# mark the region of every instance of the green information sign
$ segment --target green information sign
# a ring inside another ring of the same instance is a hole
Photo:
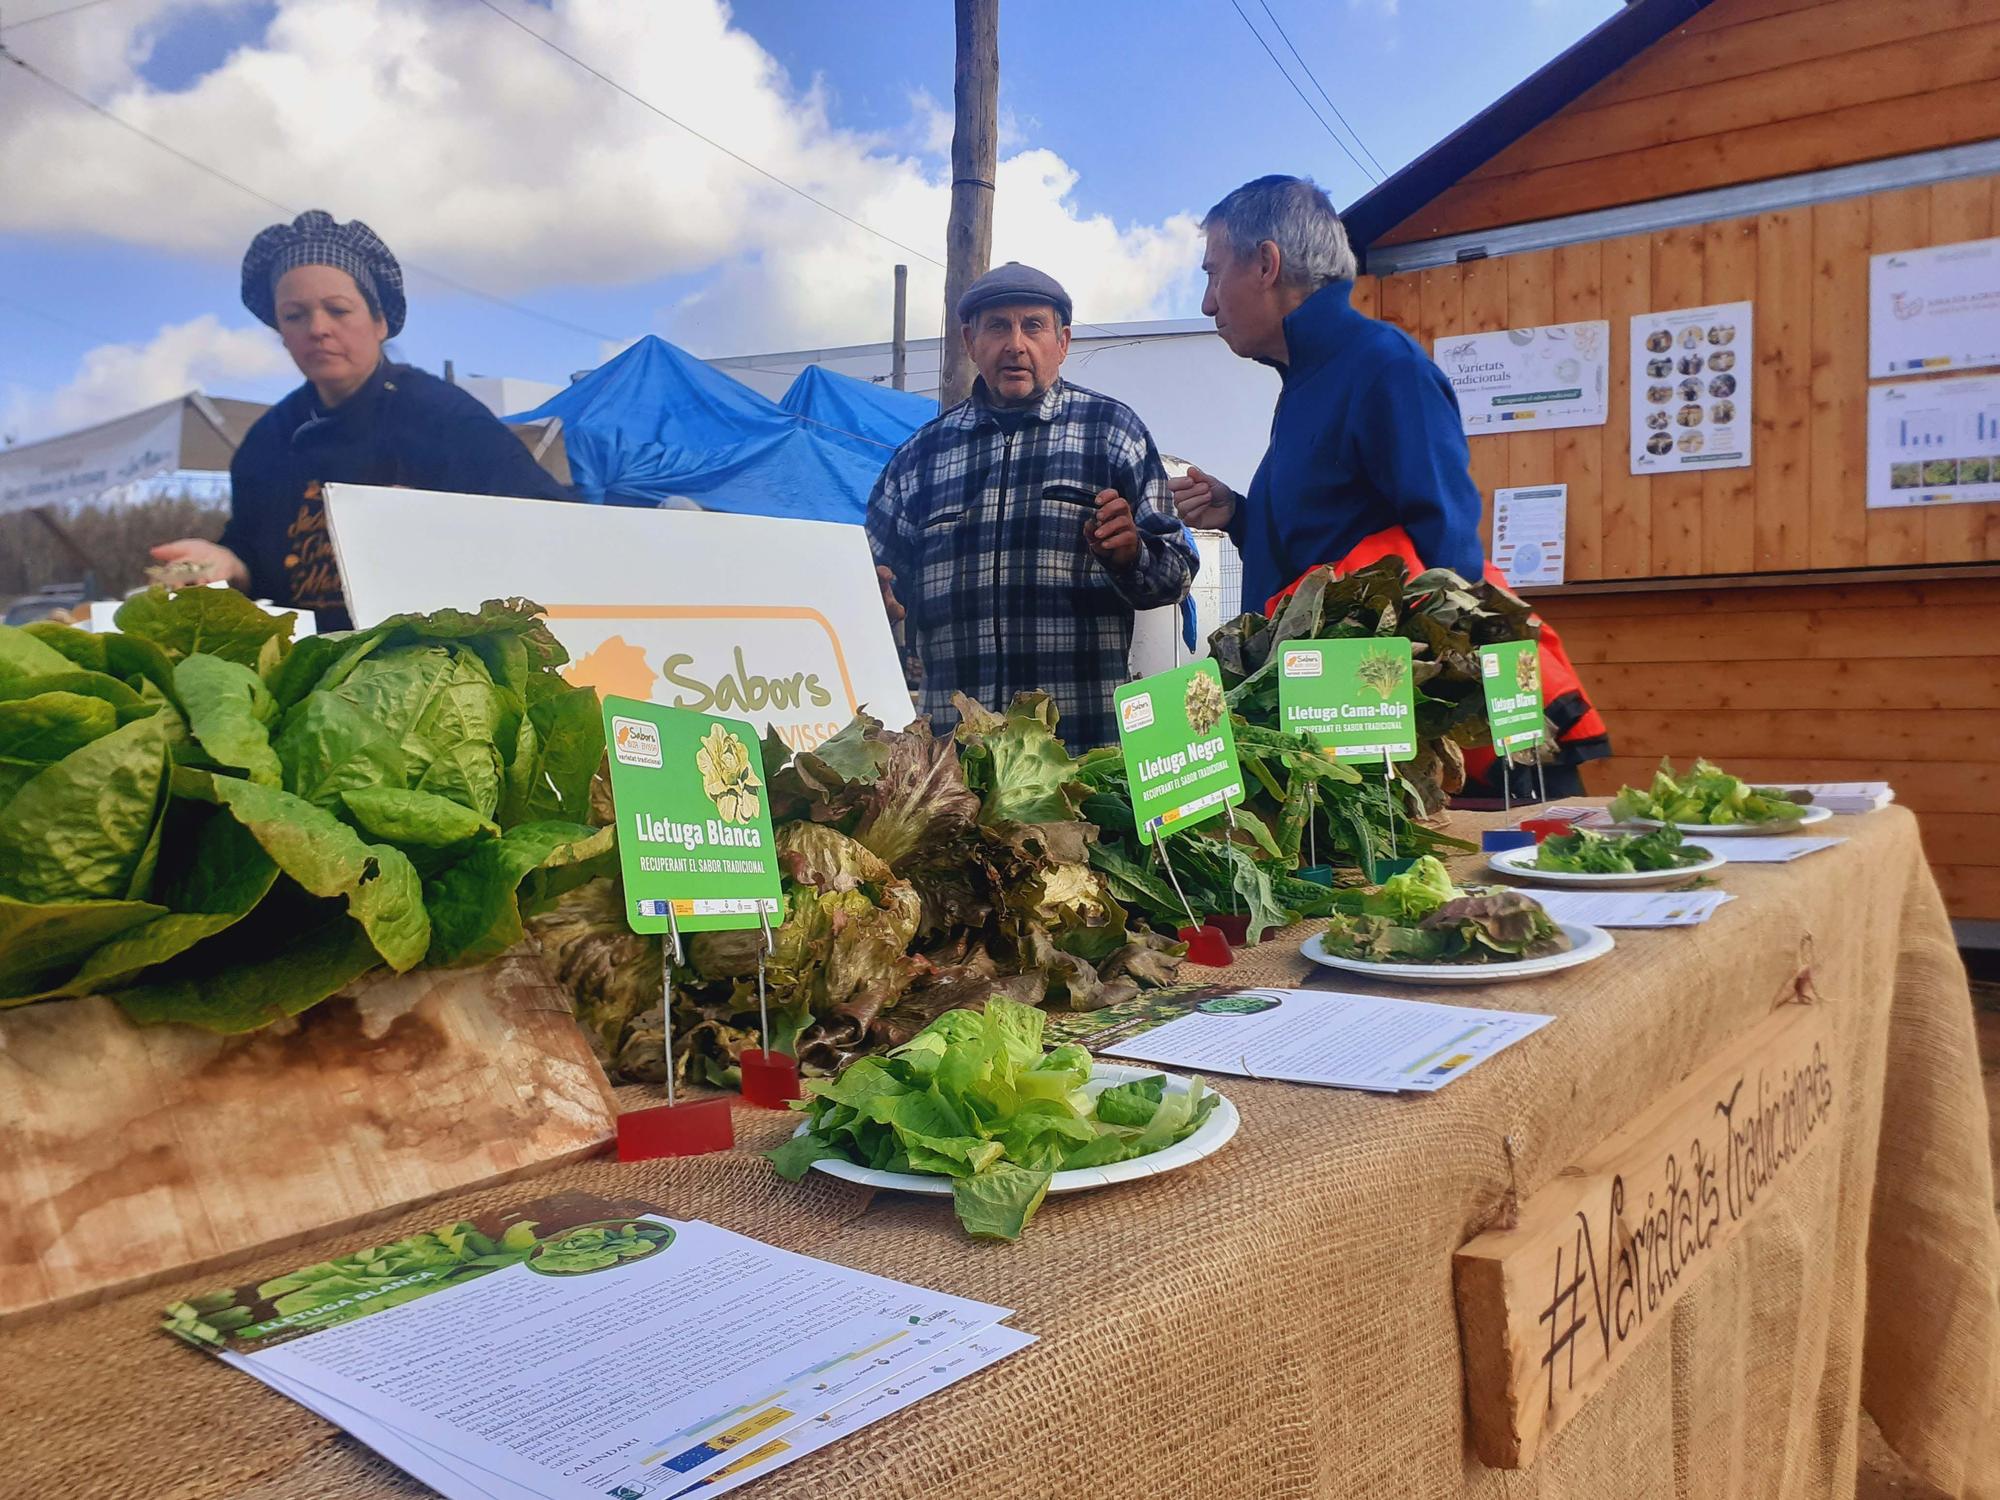
[[[1481,675],[1492,745],[1499,756],[1542,743],[1546,733],[1537,641],[1521,641],[1479,647]]]
[[[1160,833],[1190,827],[1244,801],[1242,774],[1218,667],[1206,660],[1134,682],[1115,694],[1119,731],[1141,843],[1152,844]]]
[[[1340,640],[1294,640],[1279,646],[1279,694],[1282,726],[1289,732],[1312,735],[1341,759],[1408,761],[1417,755],[1412,647],[1408,639],[1399,636]]]
[[[639,933],[667,933],[671,921],[682,933],[759,927],[761,911],[774,928],[782,921],[781,883],[757,733],[747,722],[615,696],[603,702],[619,854],[630,926]]]

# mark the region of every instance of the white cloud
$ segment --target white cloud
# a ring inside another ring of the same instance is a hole
[[[234,395],[254,386],[275,392],[296,381],[296,372],[275,334],[261,327],[226,327],[212,314],[163,328],[147,343],[98,345],[83,356],[72,379],[55,391],[40,395],[13,388],[0,406],[0,433],[26,441],[103,421],[195,389],[222,386]]]
[[[892,263],[911,264],[913,309],[937,305],[942,272],[809,203],[594,79],[481,6],[454,0],[281,0],[265,35],[182,90],[154,90],[130,71],[132,54],[92,62],[96,95],[115,113],[279,200],[368,220],[406,260],[511,296],[552,284],[634,285],[674,275],[707,275],[703,292],[657,314],[660,330],[705,354],[885,337]],[[929,97],[914,98],[906,145],[837,127],[818,84],[800,89],[717,0],[634,6],[627,0],[556,0],[551,10],[521,4],[522,21],[752,161],[915,249],[941,258],[948,201],[948,119]],[[0,121],[0,231],[87,235],[230,260],[275,213],[51,96]],[[1075,173],[1053,152],[1024,148],[1002,161],[995,230],[996,258],[1029,258],[1070,283],[1081,317],[1113,320],[1185,306],[1197,250],[1190,221],[1122,228],[1074,207]],[[427,283],[413,275],[415,316]],[[645,331],[639,310],[621,334]]]

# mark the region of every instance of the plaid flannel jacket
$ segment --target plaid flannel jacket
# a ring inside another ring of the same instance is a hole
[[[1174,605],[1186,594],[1199,562],[1174,515],[1158,450],[1137,415],[1119,401],[1057,380],[1017,433],[1005,432],[979,386],[973,396],[920,428],[893,456],[870,494],[866,526],[876,561],[895,572],[897,597],[909,613],[906,631],[923,669],[919,705],[942,734],[957,723],[951,695],[960,691],[999,711],[1021,690],[1047,690],[1061,712],[1060,732],[1075,750],[1116,741],[1111,693],[1128,680],[1134,609]],[[1127,573],[1115,574],[1090,553],[1083,534],[1094,505],[1045,493],[1057,484],[1090,495],[1113,488],[1130,502],[1142,541],[1139,559]]]

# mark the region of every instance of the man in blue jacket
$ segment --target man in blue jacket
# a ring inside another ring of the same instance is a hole
[[[1395,526],[1406,530],[1426,567],[1449,567],[1471,581],[1482,577],[1481,497],[1469,474],[1469,456],[1454,391],[1430,357],[1402,330],[1355,311],[1349,303],[1357,262],[1329,197],[1310,180],[1280,175],[1253,180],[1226,196],[1204,218],[1206,287],[1203,309],[1234,354],[1276,367],[1283,379],[1267,452],[1245,494],[1196,469],[1169,482],[1182,518],[1193,526],[1226,530],[1242,556],[1243,610],[1263,612],[1267,600],[1313,566],[1338,561],[1366,537]]]

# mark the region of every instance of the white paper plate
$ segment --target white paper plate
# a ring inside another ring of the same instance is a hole
[[[1671,870],[1606,873],[1561,872],[1542,870],[1534,865],[1539,845],[1497,851],[1489,857],[1489,868],[1502,874],[1553,886],[1573,887],[1632,888],[1669,884],[1720,868],[1726,862],[1723,856],[1714,853],[1705,861]]]
[[[1237,1132],[1241,1119],[1231,1100],[1218,1094],[1218,1102],[1203,1125],[1190,1137],[1168,1148],[1146,1156],[1105,1166],[1055,1172],[1048,1190],[1051,1194],[1079,1191],[1162,1174],[1191,1164],[1220,1150]],[[827,1158],[814,1162],[812,1167],[842,1180],[866,1186],[949,1197],[954,1179],[930,1174],[898,1173],[873,1169],[840,1159]],[[1163,1069],[1094,1061],[1086,1091],[1094,1095],[1110,1087],[1163,1073]],[[1165,1072],[1167,1093],[1187,1093],[1188,1079]],[[801,1123],[794,1136],[806,1134],[810,1123]]]
[[[1716,825],[1681,823],[1674,825],[1685,834],[1713,836],[1742,836],[1783,835],[1827,821],[1834,816],[1832,810],[1823,806],[1802,806],[1797,820],[1764,823]],[[1633,818],[1625,821],[1636,826],[1654,828],[1665,826],[1657,819]]]
[[[1587,924],[1557,923],[1572,945],[1569,950],[1531,959],[1482,964],[1416,963],[1381,963],[1330,955],[1320,945],[1321,934],[1315,934],[1301,945],[1301,955],[1315,963],[1341,971],[1398,983],[1444,986],[1478,986],[1539,977],[1594,961],[1613,950],[1614,940],[1609,931]]]

